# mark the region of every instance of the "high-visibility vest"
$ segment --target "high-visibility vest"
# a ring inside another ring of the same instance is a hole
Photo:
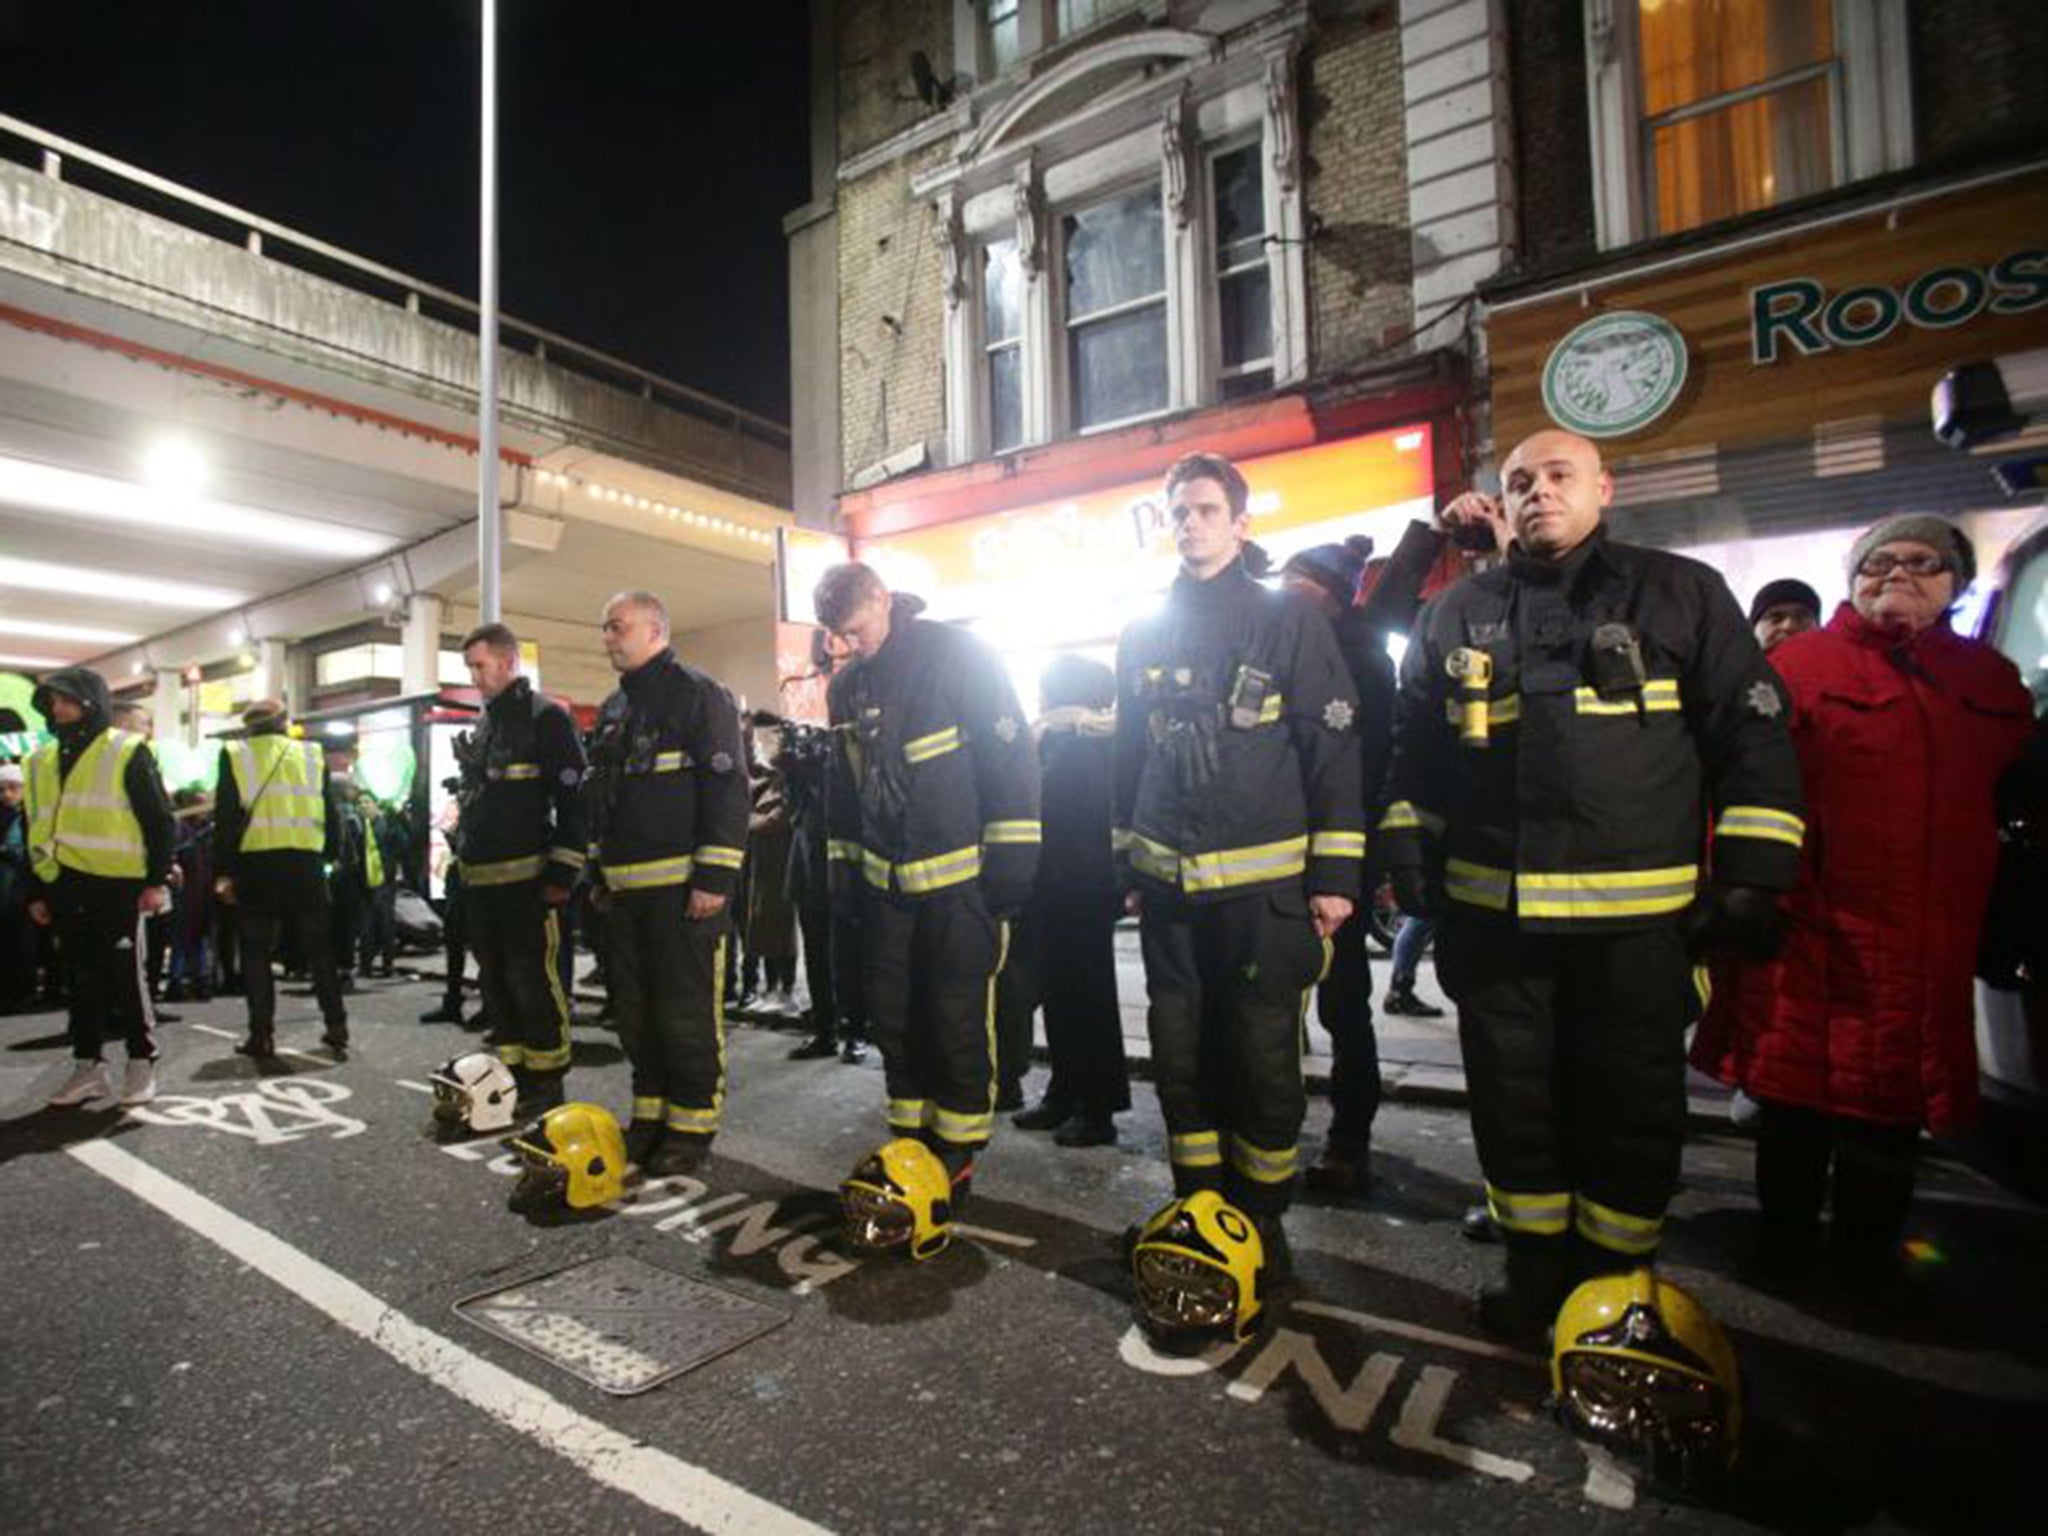
[[[364,813],[362,818],[364,823],[365,857],[365,884],[367,889],[376,890],[385,882],[381,851],[377,837],[374,817]]]
[[[322,794],[323,755],[318,744],[295,741],[283,735],[267,734],[227,744],[227,752],[235,784],[247,819],[239,851],[253,853],[279,850],[323,851],[325,840],[325,806]]]
[[[127,794],[125,772],[144,740],[138,734],[110,729],[101,732],[78,757],[67,776],[61,771],[58,743],[49,741],[31,756],[26,788],[31,862],[37,876],[46,883],[54,882],[65,869],[103,878],[142,879],[147,875],[147,852],[144,831]]]

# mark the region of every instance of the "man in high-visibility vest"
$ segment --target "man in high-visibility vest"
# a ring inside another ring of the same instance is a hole
[[[69,1032],[75,1063],[72,1075],[51,1099],[52,1106],[77,1106],[113,1093],[101,1052],[108,1033],[120,1032],[129,1052],[120,1097],[125,1105],[145,1104],[156,1094],[154,1020],[143,976],[144,927],[149,916],[168,907],[175,824],[154,757],[139,736],[109,727],[109,693],[103,678],[86,668],[65,668],[45,676],[32,697],[56,738],[31,755],[26,776],[32,890],[28,912],[37,925],[55,925],[70,996]]]
[[[259,1060],[275,1056],[275,985],[271,964],[284,924],[291,924],[310,969],[325,1026],[322,1038],[338,1060],[347,1058],[348,1025],[333,954],[324,861],[336,838],[321,747],[291,737],[283,704],[263,699],[244,711],[245,737],[224,744],[217,781],[214,850],[216,895],[239,909],[243,966],[249,1011],[248,1037],[236,1050]]]

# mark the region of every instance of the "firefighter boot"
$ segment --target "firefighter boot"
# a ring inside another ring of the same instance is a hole
[[[1482,1289],[1478,1297],[1478,1320],[1484,1332],[1509,1340],[1532,1344],[1542,1342],[1563,1303],[1579,1279],[1580,1255],[1570,1235],[1534,1236],[1522,1233],[1503,1233],[1506,1251],[1502,1282]]]

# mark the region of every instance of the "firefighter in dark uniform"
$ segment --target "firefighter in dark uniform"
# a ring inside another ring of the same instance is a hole
[[[626,1138],[628,1161],[653,1174],[685,1173],[702,1164],[719,1127],[725,1088],[723,973],[730,904],[743,859],[751,803],[739,714],[731,695],[711,677],[679,663],[670,648],[668,614],[658,597],[638,590],[614,596],[604,612],[603,639],[622,686],[604,701],[592,742],[586,796],[596,857],[594,876],[606,907],[604,960],[613,1015],[632,1069],[633,1102]]]
[[[814,594],[818,619],[856,658],[829,685],[829,717],[840,744],[828,782],[828,824],[835,902],[848,895],[858,902],[859,952],[871,1037],[884,1053],[888,1124],[895,1137],[921,1138],[943,1163],[958,1205],[993,1123],[997,1080],[992,996],[1006,946],[1005,920],[1020,912],[1032,890],[1041,839],[1037,751],[1006,673],[993,651],[968,631],[919,619],[916,599],[893,596],[872,568],[852,563],[828,570]]]
[[[1504,1336],[1539,1336],[1578,1279],[1651,1262],[1679,1172],[1685,1111],[1683,1033],[1698,1003],[1690,978],[1696,952],[1726,946],[1767,953],[1778,937],[1776,894],[1792,885],[1803,831],[1798,771],[1777,686],[1724,580],[1703,563],[1610,539],[1601,521],[1613,484],[1590,441],[1553,429],[1521,442],[1503,465],[1505,511],[1515,542],[1505,563],[1451,587],[1425,609],[1404,659],[1383,851],[1404,908],[1441,911],[1437,974],[1457,1007],[1475,1138],[1492,1213],[1507,1243],[1505,1282],[1480,1294],[1481,1324]]]
[[[562,707],[539,694],[522,674],[518,639],[508,627],[494,623],[476,628],[462,640],[462,655],[486,707],[477,729],[457,740],[461,773],[458,859],[463,873],[469,941],[475,950],[492,1046],[517,1080],[520,1114],[542,1112],[563,1102],[563,1081],[570,1062],[570,1007],[560,979],[561,917],[588,857],[581,792],[585,760],[574,722]]]
[[[1176,462],[1164,482],[1182,568],[1162,611],[1127,628],[1118,649],[1116,840],[1120,874],[1138,912],[1150,1002],[1148,1028],[1178,1198],[1214,1188],[1258,1223],[1274,1273],[1285,1274],[1286,1252],[1279,1219],[1291,1200],[1305,1106],[1300,1031],[1307,995],[1328,965],[1328,941],[1355,908],[1366,847],[1355,695],[1329,624],[1311,606],[1260,585],[1245,556],[1250,529],[1247,483],[1227,459],[1196,453]]]

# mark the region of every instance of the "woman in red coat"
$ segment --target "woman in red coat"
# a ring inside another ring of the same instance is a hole
[[[1975,572],[1974,550],[1961,530],[1938,516],[1905,516],[1881,523],[1858,538],[1850,557],[1851,598],[1824,628],[1787,639],[1770,657],[1787,686],[1809,817],[1784,949],[1777,961],[1717,966],[1713,1000],[1694,1044],[1693,1063],[1762,1103],[1756,1174],[1764,1224],[1759,1258],[1768,1278],[1793,1286],[1803,1279],[1814,1251],[1832,1163],[1831,1257],[1847,1282],[1879,1282],[1889,1273],[1910,1200],[1919,1130],[1945,1134],[1971,1122],[1977,1103],[1972,974],[1997,855],[1993,791],[2000,773],[2022,753],[2033,728],[2031,700],[2013,664],[1991,647],[1954,634],[1947,612]]]

